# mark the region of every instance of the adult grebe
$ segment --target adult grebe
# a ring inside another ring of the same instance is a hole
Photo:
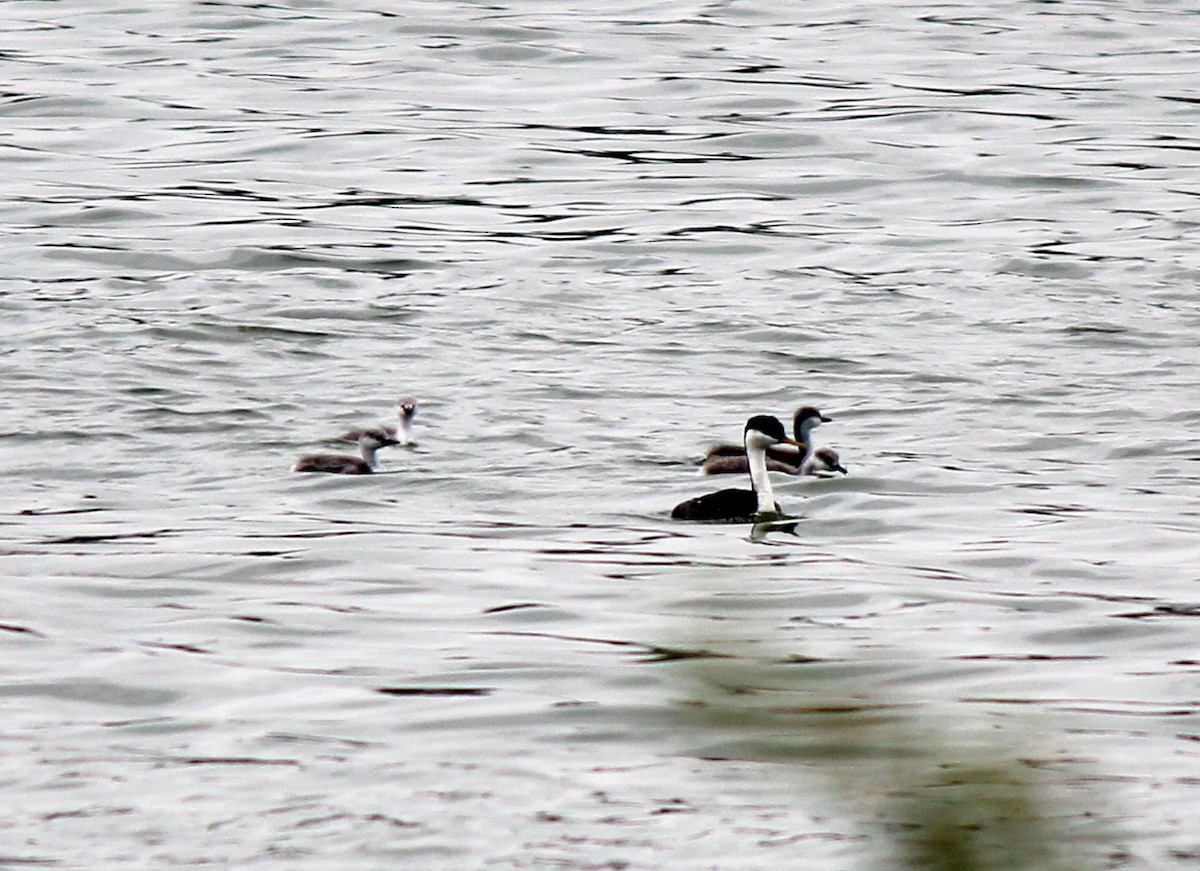
[[[388,435],[383,428],[374,428],[363,431],[359,439],[361,458],[349,455],[327,454],[318,454],[302,456],[293,467],[294,472],[321,472],[341,474],[369,474],[378,470],[376,455],[379,448],[400,444],[397,440]]]
[[[781,422],[772,416],[760,415],[748,419],[743,433],[752,490],[726,489],[682,502],[672,510],[672,519],[738,522],[756,522],[775,519],[783,513],[774,499],[767,470],[767,449],[774,445],[783,444],[800,445],[796,440],[788,438]]]
[[[375,429],[382,429],[388,437],[396,439],[396,444],[407,447],[415,446],[412,436],[412,421],[417,411],[417,399],[410,397],[401,397],[397,402],[397,425],[385,425]],[[337,437],[340,441],[358,442],[365,430],[360,429],[348,431]]]
[[[775,445],[767,450],[768,470],[797,475],[812,449],[811,431],[824,422],[832,421],[813,406],[803,406],[794,413],[793,424],[795,441]],[[745,472],[748,468],[744,446],[729,444],[718,444],[708,450],[701,470],[702,474],[721,474]],[[728,461],[733,457],[737,461]]]

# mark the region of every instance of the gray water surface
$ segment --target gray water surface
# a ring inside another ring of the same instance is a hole
[[[937,796],[933,774],[994,758],[1033,784],[1054,849],[1082,868],[1193,869],[1200,853],[1200,601],[1198,208],[1200,21],[1185,3],[807,4],[737,3],[75,3],[0,4],[0,214],[0,364],[4,375],[0,707],[4,714],[0,867],[753,869],[896,867],[894,795]],[[793,535],[669,521],[676,501],[737,482],[698,477],[694,462],[713,441],[736,439],[746,418],[812,403],[835,419],[817,432],[851,469],[841,480],[775,479],[777,498],[802,519]],[[294,459],[348,426],[388,419],[400,394],[418,395],[417,449],[381,453],[386,474],[360,478],[290,474]],[[910,782],[896,760],[928,760]]]

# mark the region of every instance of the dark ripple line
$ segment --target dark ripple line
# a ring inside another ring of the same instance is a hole
[[[696,164],[763,160],[769,158],[759,155],[750,155],[722,152],[710,155],[675,155],[663,153],[655,155],[638,150],[560,148],[556,147],[543,147],[541,150],[551,153],[616,160],[636,165],[672,164]]]
[[[1133,612],[1111,615],[1118,618],[1131,619],[1142,619],[1162,617],[1200,617],[1200,605],[1167,604],[1155,606],[1153,610],[1140,612]]]
[[[44,867],[61,866],[62,862],[59,859],[47,858],[22,857],[10,855],[0,854],[0,867],[23,867],[27,866],[32,867]]]
[[[680,648],[615,639],[607,639],[542,632],[508,630],[510,631],[493,631],[484,634],[503,636],[539,638],[564,641],[573,641],[631,649],[641,652],[641,661],[653,663],[691,659],[734,659],[734,655],[698,648]]]
[[[1024,706],[1059,706],[1061,710],[1077,713],[1088,713],[1108,715],[1145,717],[1194,717],[1200,707],[1200,702],[1182,702],[1176,707],[1165,707],[1159,702],[1154,702],[1131,700],[1090,700],[1070,698],[1021,697],[964,697],[960,700],[966,703]]]
[[[297,206],[302,210],[353,207],[382,207],[440,205],[492,208],[505,208],[524,209],[530,206],[522,204],[508,204],[502,205],[468,197],[443,196],[395,195],[382,194],[362,195],[349,192],[326,202]]]
[[[51,509],[24,509],[18,512],[18,516],[55,516],[102,512],[110,509],[96,507],[64,509],[59,510]],[[34,440],[40,440],[53,434],[57,435],[59,431],[55,430],[28,434]]]
[[[943,116],[948,113],[1011,118],[1025,118],[1035,120],[1061,123],[1067,120],[1060,116],[1029,112],[989,110],[968,107],[950,106],[902,106],[888,107],[875,111],[859,111],[855,113],[844,106],[834,105],[818,110],[827,113],[838,113],[836,120],[842,121],[855,120],[871,120],[909,115],[932,114]]]
[[[490,695],[495,692],[495,687],[382,687],[376,689],[376,692],[390,696],[403,697],[429,696],[440,697],[471,696],[476,697]]]
[[[0,631],[11,632],[17,634],[23,634],[38,638],[47,638],[45,634],[33,629],[29,627],[12,624],[0,624]]]
[[[511,129],[526,130],[539,130],[557,132],[575,132],[600,136],[660,136],[665,138],[672,137],[688,139],[694,138],[694,134],[675,131],[664,128],[608,127],[600,125],[562,125],[543,123],[522,123],[513,125]]]
[[[231,757],[164,757],[159,760],[167,764],[172,762],[187,765],[246,765],[269,766],[293,766],[298,767],[302,764],[296,759],[278,759],[254,757]]]
[[[90,544],[132,539],[140,539],[168,537],[179,532],[180,530],[166,528],[157,530],[142,532],[97,534],[88,535],[84,534],[44,540],[40,543],[48,545]]]

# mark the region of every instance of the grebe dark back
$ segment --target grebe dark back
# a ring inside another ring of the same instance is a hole
[[[831,477],[836,473],[849,474],[841,464],[839,454],[832,448],[822,447],[811,450],[799,466],[773,459],[769,449],[766,462],[768,471],[792,475],[809,475],[823,477]],[[736,456],[712,456],[706,460],[701,471],[705,475],[732,473],[745,473],[750,468],[746,455]],[[799,460],[799,454],[795,454],[793,461]]]
[[[381,429],[400,446],[409,447],[415,446],[412,436],[412,422],[417,412],[417,402],[415,398],[406,396],[400,398],[397,402],[397,425],[383,425],[371,429]],[[339,440],[357,443],[362,435],[367,430],[357,429],[343,433],[338,436]]]
[[[749,472],[749,461],[747,455],[743,452],[736,455],[727,455],[711,454],[705,459],[700,472],[705,475],[744,473]],[[796,463],[803,463],[801,453],[793,449],[790,453],[790,463],[778,458],[781,454],[767,450],[766,466],[768,471],[792,475],[800,474],[801,466]]]
[[[774,519],[783,513],[774,499],[767,470],[767,449],[776,444],[789,444],[799,447],[799,442],[788,437],[781,422],[772,416],[759,415],[748,419],[744,432],[744,443],[752,486],[751,490],[731,488],[688,500],[675,506],[671,513],[672,519],[706,521],[751,522]]]
[[[376,455],[379,448],[400,444],[397,440],[388,435],[383,428],[374,428],[363,431],[359,439],[361,457],[335,454],[317,454],[302,456],[293,467],[294,472],[320,472],[340,474],[373,474],[378,468]]]
[[[811,431],[824,422],[832,421],[813,406],[803,406],[796,410],[793,420],[794,441],[774,445],[767,450],[768,470],[797,475],[812,449]],[[718,444],[708,450],[701,470],[703,474],[719,474],[747,472],[746,453],[744,446],[732,444]],[[738,458],[742,462],[728,462],[729,457]]]

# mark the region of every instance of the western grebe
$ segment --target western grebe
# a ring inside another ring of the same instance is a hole
[[[799,447],[799,441],[788,438],[781,422],[772,416],[759,415],[748,419],[744,432],[744,443],[752,486],[752,490],[726,489],[682,502],[672,510],[672,519],[738,522],[756,522],[776,518],[783,513],[774,499],[767,470],[767,449],[776,444],[789,444]]]
[[[793,419],[794,441],[787,444],[777,444],[767,450],[768,470],[796,474],[812,450],[811,431],[824,422],[832,421],[813,406],[804,406],[796,410]],[[748,467],[745,461],[746,452],[743,446],[732,444],[718,444],[708,450],[701,470],[703,474],[723,474],[745,472]],[[728,462],[729,457],[736,458],[741,462]],[[797,442],[799,447],[793,447]]]
[[[373,428],[362,432],[359,439],[361,458],[349,455],[327,454],[318,454],[302,456],[293,467],[294,472],[321,472],[341,474],[369,474],[378,470],[376,455],[381,447],[397,445],[398,441],[381,428]]]
[[[417,410],[417,399],[410,397],[402,397],[397,402],[397,425],[384,425],[375,429],[381,429],[391,438],[396,439],[396,444],[407,447],[415,446],[412,436],[412,422]],[[337,437],[340,441],[358,442],[364,430],[359,429],[346,432]]]
[[[792,463],[783,462],[772,458],[769,451],[766,463],[768,472],[777,472],[790,475],[808,475],[824,477],[830,477],[837,472],[848,474],[847,470],[840,464],[840,458],[836,450],[826,447],[813,449],[801,462],[799,453],[793,453]],[[705,462],[701,472],[706,475],[747,472],[749,468],[748,458],[744,454],[733,456],[710,456]],[[796,461],[800,461],[800,465],[793,465]]]

